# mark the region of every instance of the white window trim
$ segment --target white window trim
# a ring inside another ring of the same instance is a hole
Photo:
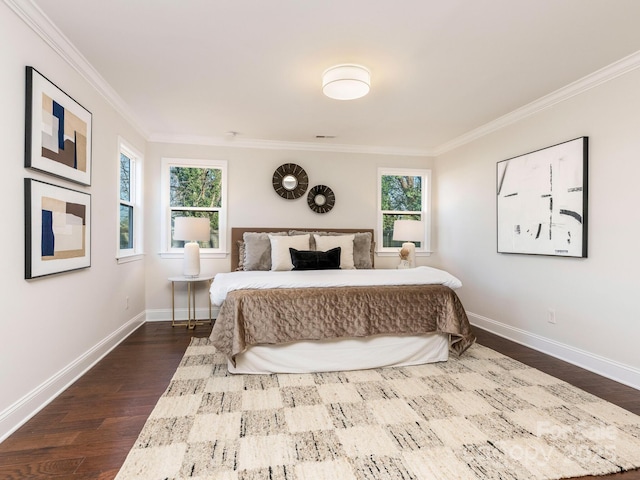
[[[431,169],[393,168],[379,167],[377,177],[377,215],[376,238],[376,254],[379,256],[397,256],[399,249],[396,247],[383,247],[383,213],[381,208],[382,198],[382,194],[381,190],[382,184],[382,176],[421,176],[423,179],[423,189],[421,213],[424,224],[424,239],[421,243],[420,248],[416,248],[416,256],[430,256],[432,252],[431,249]]]
[[[139,151],[123,138],[119,136],[118,141],[117,167],[118,189],[116,243],[116,259],[118,264],[141,260],[144,255],[143,248],[144,244],[143,239],[143,221],[144,217],[142,200],[143,198],[143,155]],[[123,152],[133,163],[132,200],[128,203],[133,206],[133,229],[134,237],[133,248],[129,249],[120,249],[120,180],[120,156]]]
[[[169,192],[169,168],[173,166],[203,168],[217,168],[222,171],[221,182],[221,207],[219,211],[219,228],[220,232],[219,243],[220,247],[216,249],[208,248],[200,248],[200,258],[224,258],[228,255],[227,246],[227,168],[228,162],[223,160],[170,158],[162,158],[161,163],[161,247],[160,258],[184,258],[184,248],[175,248],[171,247],[170,235],[171,215]]]

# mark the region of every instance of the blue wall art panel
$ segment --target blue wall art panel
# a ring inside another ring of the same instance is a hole
[[[25,166],[85,185],[91,185],[91,151],[92,117],[91,113],[33,68],[27,66],[26,77],[26,88],[27,92],[26,105]]]
[[[25,183],[25,223],[26,227],[25,244],[25,278],[29,279],[88,267],[90,266],[91,240],[91,196],[85,193],[26,178]]]

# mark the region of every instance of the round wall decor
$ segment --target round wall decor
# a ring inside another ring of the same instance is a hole
[[[310,189],[307,198],[307,203],[312,210],[317,213],[327,213],[335,206],[335,196],[332,190],[328,186],[322,185],[316,185]]]
[[[278,195],[286,199],[296,199],[302,196],[306,191],[309,183],[307,174],[303,168],[296,164],[290,163],[279,166],[274,172],[272,180],[273,187]]]

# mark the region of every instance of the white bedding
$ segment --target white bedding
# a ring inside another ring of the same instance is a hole
[[[215,305],[221,305],[230,291],[245,289],[306,288],[352,286],[418,285],[423,284],[441,284],[453,289],[461,288],[462,284],[459,279],[445,271],[425,266],[420,266],[415,268],[405,269],[368,269],[346,270],[316,270],[294,271],[241,271],[216,274],[210,290],[211,303]]]

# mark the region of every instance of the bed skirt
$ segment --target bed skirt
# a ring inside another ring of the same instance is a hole
[[[379,335],[363,338],[349,338],[303,341],[277,345],[253,345],[235,357],[235,365],[229,360],[228,367],[230,373],[246,374],[294,373],[328,372],[414,365],[444,361],[448,360],[449,344],[449,334],[430,333],[422,335],[405,335],[399,336]]]

